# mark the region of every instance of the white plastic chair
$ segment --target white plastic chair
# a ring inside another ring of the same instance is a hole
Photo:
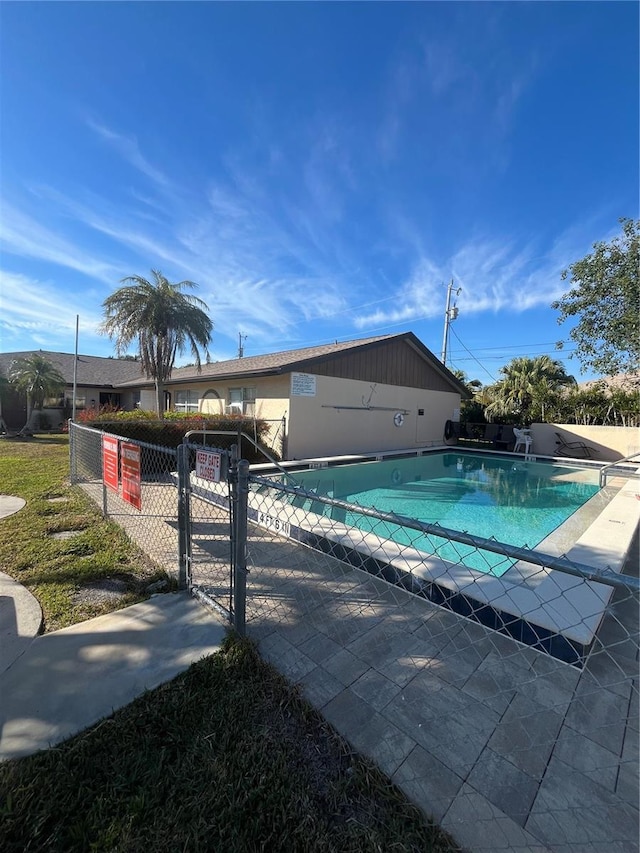
[[[518,451],[519,447],[524,447],[525,455],[528,455],[532,445],[532,439],[529,433],[524,431],[524,430],[513,427],[513,432],[516,439],[514,447],[514,452]]]

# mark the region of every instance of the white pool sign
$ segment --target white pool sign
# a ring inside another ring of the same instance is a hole
[[[291,396],[301,396],[316,397],[316,376],[312,374],[293,372],[291,375]]]
[[[217,452],[207,451],[196,451],[196,475],[201,478],[218,483],[221,479],[221,473],[222,463],[221,454]]]

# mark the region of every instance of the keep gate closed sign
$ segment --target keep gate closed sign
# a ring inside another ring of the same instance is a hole
[[[196,475],[200,478],[215,482],[219,482],[221,478],[221,454],[209,451],[196,451]]]

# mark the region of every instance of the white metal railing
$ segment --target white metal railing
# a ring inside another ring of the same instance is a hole
[[[626,462],[628,462],[640,456],[640,452],[636,451],[635,453],[611,463],[606,464],[600,469],[599,476],[599,485],[602,489],[606,484],[607,473],[612,469]],[[637,475],[637,469],[633,474]]]

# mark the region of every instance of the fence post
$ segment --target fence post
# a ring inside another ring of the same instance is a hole
[[[246,591],[247,569],[247,516],[249,464],[247,460],[239,459],[237,465],[236,504],[234,516],[235,575],[234,582],[234,627],[240,636],[245,636],[246,630]]]
[[[281,451],[281,455],[283,460],[288,459],[288,448],[287,425],[287,420],[286,415],[282,415],[282,432]]]
[[[76,447],[76,430],[74,422],[69,418],[68,424],[70,451],[70,480],[71,484],[77,484],[77,470]]]
[[[187,444],[180,444],[177,449],[178,490],[178,584],[180,589],[186,589],[190,583],[189,548],[189,490],[190,484],[189,479],[190,475],[189,468],[189,449]]]

